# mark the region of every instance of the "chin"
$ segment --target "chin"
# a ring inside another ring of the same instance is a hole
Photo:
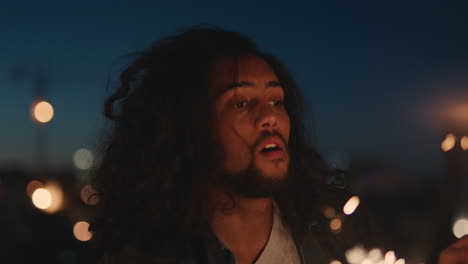
[[[260,169],[261,175],[266,179],[273,179],[282,180],[286,179],[288,174],[288,170],[286,169],[270,168],[272,169]]]
[[[276,193],[281,192],[288,179],[288,170],[287,163],[283,164],[274,164],[270,162],[268,163],[258,162],[260,163],[252,163],[250,167],[244,170],[234,173],[225,172],[219,179],[221,181],[218,183],[221,188],[244,197],[252,198],[271,197]]]
[[[265,178],[275,178],[280,179],[287,178],[288,172],[288,164],[283,161],[278,162],[280,163],[274,164],[266,164],[263,166],[259,166],[258,169]]]

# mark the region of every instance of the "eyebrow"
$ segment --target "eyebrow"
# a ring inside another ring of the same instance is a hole
[[[251,82],[246,81],[242,81],[240,82],[234,82],[225,87],[220,91],[219,95],[221,95],[230,90],[238,88],[249,87],[254,87],[254,84]],[[268,81],[265,87],[267,88],[278,87],[280,87],[281,89],[282,85],[281,82],[277,81]]]

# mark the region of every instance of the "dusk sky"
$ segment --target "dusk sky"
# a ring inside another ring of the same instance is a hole
[[[31,77],[19,82],[11,80],[9,73],[12,66],[19,64],[45,68],[48,77],[47,98],[55,108],[56,116],[47,126],[49,141],[49,160],[52,165],[71,164],[72,153],[79,148],[95,148],[105,123],[102,114],[102,104],[107,94],[106,85],[108,78],[116,78],[118,73],[129,61],[124,55],[148,47],[152,42],[196,24],[206,23],[241,32],[252,38],[263,50],[273,53],[283,60],[300,84],[308,110],[307,118],[314,131],[318,149],[324,153],[338,151],[347,153],[352,157],[372,158],[420,177],[434,177],[442,172],[440,147],[443,131],[438,114],[446,107],[468,102],[468,4],[431,3],[416,1],[370,1],[358,3],[354,1],[337,1],[322,3],[291,1],[211,1],[147,1],[4,1],[0,6],[0,121],[0,166],[15,164],[28,165],[33,159],[34,127],[29,115],[29,108],[34,96]]]

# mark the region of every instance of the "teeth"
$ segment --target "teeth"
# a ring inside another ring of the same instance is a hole
[[[266,148],[268,149],[269,148],[276,148],[277,147],[276,144],[269,144],[264,147]]]

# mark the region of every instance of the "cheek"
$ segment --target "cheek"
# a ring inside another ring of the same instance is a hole
[[[216,131],[217,139],[219,143],[222,147],[227,157],[230,157],[238,155],[245,155],[245,152],[249,150],[249,146],[247,140],[246,142],[247,137],[245,134],[246,130],[245,127],[236,120],[229,119],[225,118],[224,120],[219,120]]]
[[[235,126],[231,125],[232,126],[226,126],[222,131],[223,135],[220,135],[222,139],[221,150],[222,150],[221,163],[223,168],[228,172],[232,173],[236,173],[247,168],[249,165],[253,157],[252,156],[250,148],[242,134],[241,135],[242,130]]]
[[[242,152],[242,154],[246,154],[243,152],[249,151],[250,147],[248,139],[249,139],[248,132],[249,129],[245,126],[241,126],[243,125],[237,123],[231,125],[228,132],[230,141],[227,143],[229,144],[235,149],[239,152]]]
[[[240,122],[234,122],[226,125],[225,134],[226,132],[225,139],[225,146],[227,146],[228,155],[231,159],[235,159],[239,161],[250,158],[251,154],[251,144],[249,144],[249,128],[244,125]]]
[[[283,129],[284,136],[286,141],[289,141],[290,131],[290,120],[288,115],[285,115],[283,118],[282,124],[284,124]]]

